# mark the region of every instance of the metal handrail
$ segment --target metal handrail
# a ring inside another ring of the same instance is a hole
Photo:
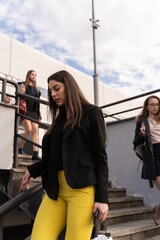
[[[29,198],[33,196],[37,193],[43,190],[42,183],[40,182],[29,189],[20,194],[7,202],[1,206],[0,207],[0,240],[3,240],[3,216],[12,210],[16,207],[17,207],[22,203],[29,199]]]
[[[15,98],[15,115],[14,134],[14,150],[13,165],[15,168],[18,164],[18,137],[23,139],[28,142],[40,148],[42,148],[41,145],[38,144],[32,141],[27,138],[23,137],[22,135],[18,134],[18,129],[19,123],[18,116],[20,116],[33,122],[37,123],[41,128],[48,129],[50,125],[33,119],[29,117],[19,113],[19,98],[31,99],[32,100],[35,102],[40,103],[46,105],[48,105],[48,102],[45,100],[25,94],[23,94],[18,91],[19,87],[18,84],[11,80],[1,77],[0,76],[0,81],[2,81],[2,91],[0,91],[0,93],[2,96],[2,102],[5,102],[6,96],[9,96]],[[11,85],[15,86],[15,95],[6,93],[7,83],[11,84]]]
[[[101,106],[101,110],[102,109],[113,106],[123,103],[131,101],[136,99],[141,98],[148,95],[151,95],[157,92],[160,92],[160,89],[155,89],[157,90],[154,90],[141,94],[131,97],[123,99],[122,100],[111,103]],[[111,117],[113,119],[118,120],[116,121],[122,120],[118,117],[114,117],[117,116],[119,116],[119,114],[130,112],[133,112],[134,111],[142,108],[142,106],[138,106],[140,107],[131,108],[121,111],[110,114],[108,114],[104,112],[104,118],[108,118]]]
[[[14,150],[13,165],[15,168],[18,164],[18,137],[21,138],[30,143],[37,146],[37,147],[41,148],[41,145],[35,143],[27,138],[25,138],[19,134],[18,133],[18,129],[19,123],[18,116],[20,116],[33,122],[37,123],[41,128],[48,129],[50,125],[33,119],[29,117],[19,113],[19,98],[31,99],[35,102],[42,103],[40,104],[48,105],[47,101],[25,94],[23,94],[18,91],[19,87],[17,83],[11,80],[7,79],[3,77],[0,77],[0,81],[2,81],[2,91],[0,91],[0,93],[2,101],[3,102],[5,103],[6,96],[9,96],[15,99],[15,115],[14,134]],[[7,85],[8,83],[14,86],[15,88],[15,95],[7,93],[6,91]],[[7,104],[6,105],[7,107]]]
[[[38,148],[42,148],[42,146],[40,144],[36,143],[33,141],[19,134],[16,134],[17,139],[18,137],[21,138],[26,141],[38,147]]]
[[[11,96],[16,99],[16,96],[14,95],[8,94],[6,93],[6,89],[7,83],[8,83],[14,86],[16,90],[17,93],[18,91],[18,84],[12,81],[2,77],[0,77],[0,82],[1,80],[3,84],[2,85],[2,91],[0,93],[2,96],[2,101],[5,102],[5,97],[7,96]],[[18,105],[18,98],[16,103],[15,101],[15,104]]]
[[[17,115],[24,118],[36,123],[39,124],[40,127],[44,129],[48,129],[50,126],[50,124],[47,124],[34,119],[30,117],[24,115],[20,113],[17,113]]]
[[[23,94],[19,92],[18,93],[17,91],[16,96],[19,97],[27,99],[30,99],[36,102],[41,103],[45,105],[48,105],[48,102],[45,100],[43,100],[39,98],[26,94],[23,93]]]
[[[122,103],[133,100],[135,100],[135,99],[143,97],[157,92],[160,92],[160,89],[155,89],[157,90],[154,90],[141,94],[131,97],[123,99],[119,101],[114,102],[101,106],[102,109],[105,108],[116,105]]]
[[[40,182],[29,189],[24,191],[25,192],[21,193],[17,196],[5,203],[1,206],[0,207],[0,217],[4,216],[7,213],[12,210],[16,207],[18,206],[25,201],[40,191],[43,190],[42,183]]]
[[[48,129],[50,125],[45,123],[41,123],[41,122],[27,116],[19,113],[19,108],[18,111],[17,110],[15,118],[16,123],[15,132],[15,137],[14,154],[14,167],[17,167],[18,163],[18,140],[17,142],[18,137],[25,140],[33,145],[37,146],[38,148],[42,148],[42,146],[40,144],[36,143],[33,141],[19,134],[18,133],[18,124],[19,124],[18,120],[18,116],[20,116],[31,121],[36,123],[40,126],[45,129]],[[20,98],[19,97],[26,99],[30,99],[34,101],[35,102],[40,103],[46,105],[48,105],[48,102],[39,98],[32,96],[31,96],[27,94],[23,94],[17,91],[16,94],[16,98]]]
[[[111,114],[105,114],[104,118],[105,117],[113,117],[114,115],[118,115],[124,113],[126,113],[132,111],[137,110],[142,108],[142,106],[134,108],[126,110],[125,110]],[[116,119],[119,120],[121,119]]]

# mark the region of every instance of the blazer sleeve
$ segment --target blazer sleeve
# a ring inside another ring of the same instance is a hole
[[[91,110],[91,116],[90,114],[91,120],[90,118],[91,124],[91,140],[93,155],[96,173],[97,182],[95,200],[97,202],[108,203],[108,167],[106,149],[106,145],[105,147],[106,141],[106,132],[104,120],[102,112],[100,108],[99,107],[95,107],[95,108]]]
[[[48,159],[49,145],[50,138],[48,134],[45,134],[42,141],[42,160],[31,165],[26,168],[30,171],[31,177],[35,178],[42,175],[42,181],[44,182],[46,180],[47,174],[47,168],[48,164],[47,166],[48,161],[47,161]]]
[[[35,178],[39,176],[41,176],[42,162],[40,161],[41,162],[37,162],[27,167],[27,168],[30,173],[31,177]]]

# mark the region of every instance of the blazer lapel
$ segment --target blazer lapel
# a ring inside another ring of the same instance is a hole
[[[72,125],[70,124],[68,125],[67,125],[65,130],[64,133],[62,142],[65,142],[67,140],[74,130],[76,126],[76,124],[72,129]]]

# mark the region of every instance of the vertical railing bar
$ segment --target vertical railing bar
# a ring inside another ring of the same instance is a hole
[[[3,216],[0,216],[0,240],[3,240]]]
[[[14,132],[14,148],[13,152],[14,150],[13,163],[13,167],[17,167],[18,163],[18,140],[17,136],[18,132],[19,119],[17,113],[19,113],[19,108],[16,108],[15,111],[15,117]],[[19,97],[17,97],[18,89],[18,85],[14,87],[16,88],[15,95],[15,103],[18,107],[19,105]]]
[[[6,89],[7,81],[5,78],[2,82],[2,99],[1,97],[3,103],[4,101],[5,103],[6,93]]]

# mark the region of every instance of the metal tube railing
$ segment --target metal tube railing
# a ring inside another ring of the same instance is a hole
[[[18,91],[19,89],[19,88],[18,84],[10,80],[0,77],[0,79],[2,82],[2,90],[0,93],[2,96],[2,101],[5,102],[6,96],[9,96],[15,98],[15,106],[16,106],[15,111],[15,115],[14,134],[14,152],[13,157],[14,155],[13,161],[13,165],[15,168],[18,164],[18,137],[23,139],[28,142],[40,148],[42,146],[36,143],[35,143],[27,138],[23,137],[22,135],[18,134],[18,130],[19,122],[18,116],[20,116],[33,122],[37,123],[41,128],[48,129],[50,125],[48,124],[42,123],[29,117],[19,113],[19,97],[27,99],[31,99],[35,102],[41,103],[42,104],[47,105],[47,101],[41,99],[25,94],[23,94]],[[8,83],[14,86],[15,88],[15,95],[6,93],[6,89],[7,83]]]
[[[45,100],[43,100],[39,98],[32,96],[31,96],[27,94],[23,94],[19,92],[18,93],[17,91],[16,96],[19,97],[27,99],[30,99],[34,101],[34,102],[43,103],[41,104],[47,105],[47,101]]]
[[[40,144],[36,143],[29,139],[19,134],[18,133],[18,124],[19,124],[17,120],[18,118],[18,116],[20,116],[31,121],[36,123],[40,126],[45,129],[47,129],[49,128],[49,124],[41,123],[41,122],[31,118],[25,115],[19,113],[19,108],[18,111],[16,113],[15,120],[16,118],[15,122],[16,121],[15,125],[17,126],[15,133],[15,143],[14,160],[14,167],[17,167],[18,163],[18,137],[32,144],[33,145],[37,146],[38,148],[42,148],[42,146]],[[30,99],[34,101],[35,102],[40,103],[46,105],[47,105],[47,101],[41,99],[36,97],[31,96],[27,94],[23,94],[17,91],[16,94],[16,98],[19,99],[19,97],[26,99]]]
[[[36,143],[33,141],[19,134],[16,134],[17,139],[19,137],[26,141],[27,141],[32,144],[38,147],[38,148],[42,148],[42,146],[40,144]]]
[[[150,95],[157,92],[160,92],[160,89],[155,90],[151,91],[141,94],[131,97],[118,101],[108,104],[101,106],[102,109],[105,108],[119,104],[129,101],[134,100],[138,98],[144,97],[145,96]]]
[[[7,213],[14,209],[14,208],[19,206],[22,203],[40,191],[43,190],[42,183],[39,183],[37,184],[31,188],[25,191],[14,198],[10,200],[1,206],[0,207],[0,240],[3,240],[3,216]]]
[[[113,117],[114,115],[118,115],[124,113],[128,113],[126,112],[137,110],[143,107],[141,106],[139,107],[138,107],[126,110],[118,112],[111,114],[105,114],[104,118],[105,117]],[[118,120],[120,120],[119,118]]]
[[[160,89],[155,89],[157,90],[154,90],[141,94],[134,96],[129,98],[123,99],[122,100],[111,103],[101,106],[102,109],[114,106],[120,104],[131,101],[136,99],[141,98],[145,96],[154,94],[155,93],[160,92]],[[129,112],[137,110],[143,107],[141,106],[135,108],[131,108],[118,112],[117,112],[110,114],[104,113],[104,118],[109,117],[116,119],[115,116],[115,115],[119,115],[120,114]],[[120,120],[118,117],[117,120]]]
[[[38,125],[45,129],[47,129],[51,126],[49,124],[43,123],[37,120],[33,119],[30,117],[24,115],[20,113],[17,113],[17,115],[29,120],[38,124],[40,124]]]

